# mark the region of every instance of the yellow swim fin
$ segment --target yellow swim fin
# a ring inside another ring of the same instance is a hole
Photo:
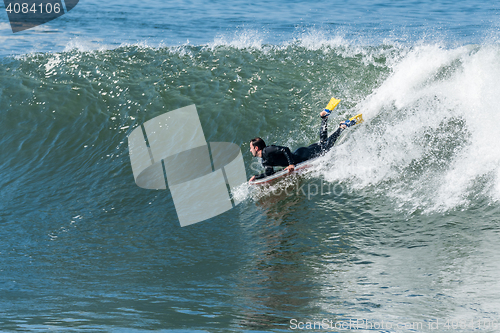
[[[338,99],[335,99],[333,96],[326,107],[324,111],[328,112],[326,113],[331,113],[337,106],[340,102],[342,100]]]
[[[365,121],[364,120],[362,117],[362,114],[357,114],[359,115],[354,116],[348,119],[351,121],[355,121],[355,124],[359,124]]]

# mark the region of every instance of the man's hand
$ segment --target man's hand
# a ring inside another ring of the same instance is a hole
[[[293,165],[290,165],[284,169],[290,171],[288,172],[293,172],[295,170],[295,166]]]
[[[255,175],[251,177],[249,181],[250,182],[254,181],[256,177]]]

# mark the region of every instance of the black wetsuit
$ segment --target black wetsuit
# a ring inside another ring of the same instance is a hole
[[[337,129],[329,138],[327,135],[327,117],[323,117],[320,130],[320,141],[307,147],[300,147],[292,153],[288,147],[285,147],[272,145],[265,147],[262,151],[262,164],[265,169],[263,173],[255,176],[255,179],[260,179],[274,174],[273,166],[278,166],[285,167],[289,165],[294,165],[324,154],[333,147],[342,130],[341,128]]]

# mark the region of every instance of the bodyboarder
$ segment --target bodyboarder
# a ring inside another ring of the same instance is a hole
[[[248,182],[267,177],[275,173],[273,167],[278,166],[284,167],[290,172],[294,171],[295,165],[302,162],[324,154],[331,149],[344,128],[353,124],[348,120],[339,124],[339,128],[328,138],[327,131],[327,123],[330,113],[323,110],[320,114],[321,119],[320,136],[320,141],[307,147],[300,147],[292,153],[288,147],[272,145],[267,146],[262,138],[256,137],[250,141],[250,151],[253,156],[262,158],[262,164],[264,168],[264,173],[252,176]]]

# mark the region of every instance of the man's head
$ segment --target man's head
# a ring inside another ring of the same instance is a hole
[[[266,146],[266,145],[263,139],[259,137],[256,137],[250,141],[250,151],[254,157],[262,157],[262,151]]]

